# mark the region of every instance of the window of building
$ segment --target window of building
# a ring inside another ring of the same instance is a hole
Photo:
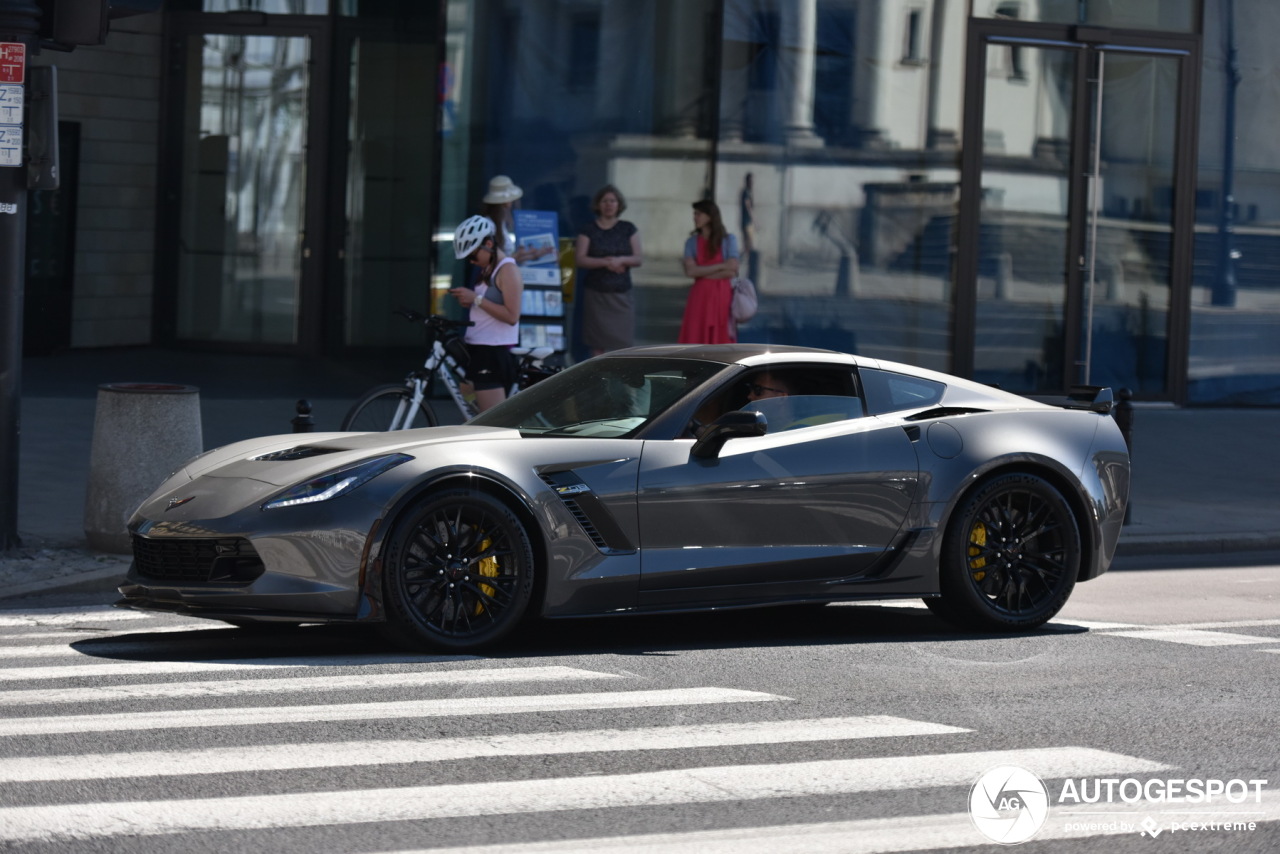
[[[566,74],[566,87],[570,92],[577,93],[589,92],[594,90],[599,69],[600,22],[600,13],[591,11],[573,13],[570,20],[568,37],[569,51],[565,66]]]
[[[1161,0],[1157,3],[1150,0],[1071,0],[1067,2],[1045,2],[1020,4],[999,2],[994,4],[980,0],[974,3],[973,16],[981,18],[1015,17],[1037,22],[1067,24],[1082,24],[1117,28],[1191,32],[1199,25],[1194,16],[1199,0]],[[1025,14],[1007,15],[1010,6],[1025,5]]]
[[[902,62],[907,65],[921,65],[925,63],[923,43],[924,33],[924,10],[916,8],[908,10],[905,24],[904,43]]]

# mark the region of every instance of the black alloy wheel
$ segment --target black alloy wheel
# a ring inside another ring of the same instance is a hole
[[[1064,496],[1047,481],[1033,474],[1002,474],[982,484],[960,504],[947,528],[940,569],[941,600],[925,600],[930,609],[944,618],[978,628],[1013,629],[1035,628],[1049,620],[1063,607],[1075,584],[1081,567],[1081,539],[1077,520]]]
[[[390,539],[384,564],[387,614],[386,632],[398,643],[414,647],[426,646],[457,651],[480,648],[497,642],[514,630],[529,608],[535,574],[532,544],[523,524],[508,507],[488,494],[470,489],[454,489],[434,495],[410,510],[400,521]]]

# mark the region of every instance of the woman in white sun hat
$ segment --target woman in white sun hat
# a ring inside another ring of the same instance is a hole
[[[522,189],[513,182],[511,178],[505,175],[497,175],[490,180],[487,192],[482,200],[481,215],[488,217],[495,224],[495,238],[498,246],[509,255],[515,255],[515,240],[513,212],[514,205],[523,195]]]

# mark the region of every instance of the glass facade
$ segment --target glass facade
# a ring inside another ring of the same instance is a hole
[[[1275,143],[1280,105],[1280,56],[1273,45],[1280,32],[1280,6],[1267,0],[1205,0],[1203,77],[1199,122],[1199,155],[1196,203],[1195,273],[1191,290],[1187,402],[1214,405],[1280,405],[1280,150]]]
[[[1131,388],[1139,399],[1208,404],[1280,404],[1280,253],[1272,245],[1280,234],[1280,157],[1273,144],[1277,70],[1269,37],[1280,33],[1280,9],[1263,0],[448,0],[179,0],[191,16],[256,12],[269,30],[274,15],[340,22],[324,60],[334,66],[328,187],[335,256],[318,291],[296,290],[342,320],[325,349],[413,345],[414,333],[388,316],[394,304],[452,310],[445,291],[468,276],[450,247],[454,225],[479,209],[490,178],[503,173],[523,188],[522,211],[551,218],[564,247],[591,216],[590,199],[606,183],[621,189],[644,246],[644,265],[633,270],[638,344],[675,341],[689,287],[681,262],[694,200],[713,199],[744,250],[742,266],[760,292],[760,311],[739,333],[740,339],[834,348],[964,374],[1021,392],[1054,392],[1081,381]],[[300,200],[274,179],[273,216],[246,254],[242,235],[234,265],[257,264],[254,276],[218,266],[222,284],[264,277],[269,242],[283,247]],[[210,320],[192,289],[178,304],[180,337],[198,339]],[[245,163],[289,160],[287,135],[259,147]],[[572,298],[562,322],[575,357],[585,357]],[[288,326],[265,316],[245,327],[287,341]],[[192,165],[182,192],[199,199],[203,171]],[[217,87],[206,83],[206,114]]]
[[[506,173],[525,189],[523,206],[557,213],[561,235],[573,235],[590,214],[588,201],[603,184],[617,185],[629,201],[626,216],[642,234],[645,264],[633,272],[640,343],[675,341],[689,284],[680,262],[692,226],[690,204],[706,196],[717,202],[729,230],[750,246],[745,265],[761,294],[761,311],[739,337],[838,348],[946,369],[950,345],[950,227],[955,217],[964,25],[960,4],[753,0],[569,3],[558,0],[455,2],[449,4],[449,52],[456,100],[446,138],[442,217],[443,231],[473,209],[487,176]],[[452,177],[466,174],[472,194],[447,186]]]

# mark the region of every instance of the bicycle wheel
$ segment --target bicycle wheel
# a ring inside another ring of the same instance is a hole
[[[372,389],[353,405],[343,420],[340,429],[344,431],[373,432],[389,430],[400,405],[410,406],[412,402],[412,393],[404,386],[388,385]],[[401,429],[436,426],[438,422],[434,413],[424,399]]]

